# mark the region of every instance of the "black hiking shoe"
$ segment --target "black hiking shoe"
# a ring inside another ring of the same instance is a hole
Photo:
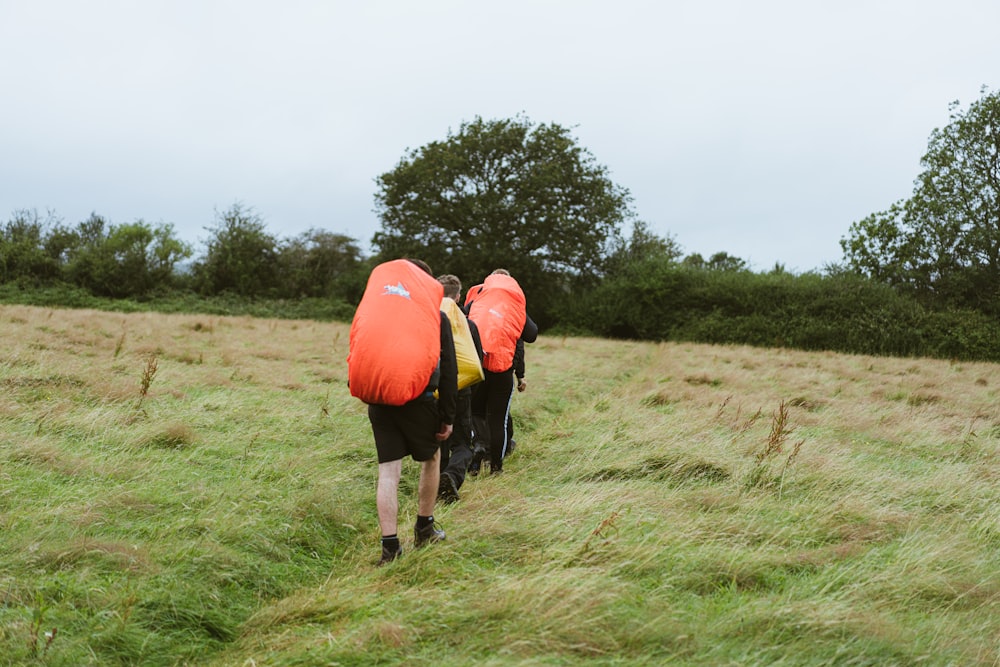
[[[447,504],[453,503],[459,500],[458,488],[452,474],[448,472],[443,472],[440,477],[438,493],[438,499]]]
[[[378,563],[379,567],[394,560],[399,557],[402,553],[401,547],[394,550],[392,550],[384,546],[383,545],[381,558]]]
[[[483,462],[486,458],[487,454],[486,449],[481,444],[477,444],[474,448],[473,455],[468,467],[468,474],[474,476],[478,475],[480,471]]]
[[[446,538],[445,532],[436,528],[433,521],[422,529],[415,526],[414,531],[414,537],[415,547],[420,547],[428,543],[444,541]]]

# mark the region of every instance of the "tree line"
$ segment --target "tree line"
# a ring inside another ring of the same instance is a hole
[[[981,99],[964,110],[954,102],[948,126],[933,130],[912,197],[851,225],[841,243],[844,261],[797,276],[778,266],[767,272],[753,273],[741,258],[722,251],[708,257],[686,255],[672,236],[658,236],[635,214],[629,190],[612,182],[606,169],[559,124],[535,124],[526,117],[465,122],[446,138],[406,152],[396,167],[376,178],[375,211],[382,225],[371,240],[375,254],[365,257],[356,238],[315,229],[291,238],[276,238],[252,209],[238,203],[217,215],[200,252],[177,238],[171,224],[111,223],[95,214],[74,226],[30,211],[17,211],[0,231],[0,283],[29,288],[64,284],[112,299],[151,299],[178,291],[203,297],[230,295],[246,299],[279,299],[339,305],[315,310],[349,319],[373,264],[398,257],[421,257],[438,273],[455,273],[469,287],[497,268],[507,268],[529,295],[529,310],[542,329],[616,337],[777,346],[864,353],[1000,360],[1000,157],[1000,96],[983,89]]]
[[[51,213],[44,216],[33,210],[17,210],[0,229],[0,282],[26,288],[68,285],[80,288],[100,297],[147,299],[177,291],[189,291],[206,296],[229,294],[249,298],[321,298],[350,301],[360,296],[357,285],[359,279],[363,289],[365,259],[355,238],[314,228],[291,238],[280,238],[268,231],[264,222],[252,209],[238,202],[225,211],[217,212],[206,242],[197,254],[192,244],[180,239],[171,223],[150,224],[142,220],[128,223],[114,223],[95,213],[75,225],[68,225]]]

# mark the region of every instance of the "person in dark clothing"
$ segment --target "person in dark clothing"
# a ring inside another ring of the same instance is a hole
[[[397,531],[398,507],[398,489],[402,471],[402,459],[407,456],[420,463],[417,518],[414,530],[414,543],[416,547],[445,539],[445,532],[435,527],[433,513],[439,482],[440,445],[451,436],[456,417],[457,385],[457,365],[451,326],[447,317],[438,309],[440,317],[440,355],[437,369],[421,395],[402,405],[368,404],[368,414],[375,441],[378,463],[376,503],[381,534],[382,555],[379,565],[392,561],[402,553]],[[426,264],[417,260],[410,260],[432,275]],[[405,335],[406,326],[400,326],[400,335]]]
[[[459,389],[457,396],[456,415],[452,436],[441,445],[441,472],[437,499],[449,503],[459,500],[459,490],[464,482],[469,464],[473,456],[472,444],[473,434],[471,406],[472,392],[478,384]],[[452,299],[458,304],[461,294],[461,280],[456,276],[448,274],[437,277],[444,287],[444,296]],[[466,318],[480,364],[483,355],[481,342],[477,326]]]
[[[482,411],[483,407],[480,403],[477,407],[478,412],[472,416],[473,432],[472,457],[469,462],[469,475],[478,475],[483,461],[487,459],[489,454],[489,441],[485,415]],[[524,341],[519,339],[516,346],[513,366],[516,390],[520,393],[526,390],[524,355]],[[512,454],[517,444],[514,435],[514,428],[511,410],[507,410],[507,447],[504,453],[504,458]]]
[[[525,378],[525,352],[523,339],[519,339],[515,350],[513,370],[514,370],[515,384],[516,388],[519,393],[523,393],[527,388],[527,384]],[[505,456],[512,454],[516,446],[516,441],[514,437],[514,429],[512,415],[508,409],[507,429],[508,435],[508,442]]]
[[[476,431],[473,460],[470,464],[470,474],[476,474],[483,459],[488,455],[492,474],[502,473],[503,460],[507,453],[510,439],[508,434],[509,412],[514,389],[514,366],[512,362],[510,367],[502,371],[492,371],[484,368],[485,380],[474,391],[472,399],[473,424]],[[537,339],[538,327],[526,312],[524,322],[519,338],[512,342],[516,349],[516,342],[531,343]],[[498,269],[492,273],[510,277],[510,273],[503,269]],[[475,300],[466,304],[472,310]]]

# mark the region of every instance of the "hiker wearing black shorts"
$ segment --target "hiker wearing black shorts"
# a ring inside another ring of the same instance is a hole
[[[438,357],[429,382],[414,399],[401,398],[399,403],[382,401],[377,398],[365,400],[375,442],[378,464],[376,504],[381,535],[382,553],[379,566],[395,559],[402,553],[397,530],[398,508],[398,491],[402,470],[402,459],[408,456],[420,463],[417,517],[414,529],[414,546],[445,540],[445,532],[435,527],[433,514],[439,483],[440,444],[451,435],[455,419],[458,370],[451,326],[447,317],[439,308],[441,295],[440,286],[434,282],[437,292],[436,301],[429,301],[427,284],[411,272],[408,276],[414,287],[394,278],[381,288],[393,298],[406,298],[398,303],[416,311],[395,307],[388,312],[391,318],[405,312],[419,318],[421,335],[431,337],[425,349],[418,343],[414,348],[426,352],[422,357],[433,361],[432,354]],[[383,336],[386,324],[368,330],[367,336],[359,334],[358,348],[366,345],[360,339],[367,337],[369,350],[385,349],[413,330],[404,322],[391,319],[393,338]],[[358,361],[358,377],[396,377],[391,372],[397,367],[380,364],[376,353],[370,368]],[[440,352],[434,349],[433,324],[431,318],[439,319]],[[408,260],[423,270],[433,279],[429,266],[418,260]],[[386,383],[390,387],[400,386],[399,379]],[[418,386],[404,395],[412,396],[419,390]],[[419,292],[424,299],[418,305],[415,298]],[[381,341],[374,349],[369,342],[374,340]],[[352,356],[355,342],[352,337]]]

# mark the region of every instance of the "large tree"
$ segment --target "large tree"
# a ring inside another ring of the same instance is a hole
[[[408,256],[423,258],[437,272],[458,274],[467,284],[479,280],[495,268],[508,268],[526,290],[532,315],[540,315],[566,286],[600,275],[619,237],[621,224],[632,217],[630,192],[611,181],[607,170],[562,127],[556,124],[534,124],[522,115],[513,119],[464,122],[456,133],[449,132],[447,138],[407,152],[395,168],[377,178],[376,207],[382,226],[372,239],[380,259]]]
[[[957,101],[951,104],[950,124],[931,133],[927,151],[920,163],[925,170],[916,178],[912,197],[853,224],[849,236],[840,242],[849,267],[863,274],[911,292],[932,304],[975,308],[987,312],[1000,313],[1000,93],[988,93],[984,87],[981,99],[962,112]]]
[[[215,227],[209,228],[210,236],[206,242],[205,256],[193,266],[196,284],[203,293],[214,294],[229,292],[245,296],[268,296],[277,290],[278,262],[278,240],[267,231],[263,219],[251,208],[237,202],[224,212],[216,211]]]
[[[361,251],[355,238],[318,229],[310,229],[296,237],[284,240],[280,245],[278,258],[279,280],[282,295],[290,297],[347,297],[346,290],[352,279],[363,263]]]

